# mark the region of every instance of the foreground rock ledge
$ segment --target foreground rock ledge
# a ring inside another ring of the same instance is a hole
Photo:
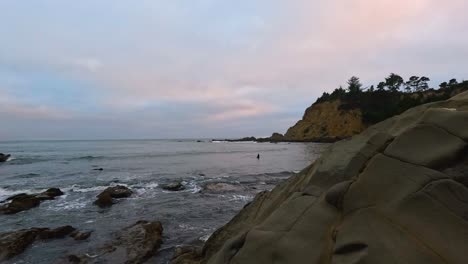
[[[214,233],[201,250],[179,250],[171,263],[208,263],[212,264],[231,263],[338,263],[342,264],[361,263],[467,263],[468,239],[468,91],[445,101],[419,106],[369,128],[359,135],[335,144],[317,161],[270,192],[261,192],[257,197],[226,225]]]

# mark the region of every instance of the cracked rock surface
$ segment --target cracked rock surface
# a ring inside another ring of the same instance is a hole
[[[331,263],[335,264],[378,263],[468,263],[468,91],[445,101],[422,105],[371,127],[359,135],[347,140],[336,143],[317,161],[270,192],[262,192],[226,225],[215,232],[206,243],[202,250],[185,252],[175,256],[172,263],[248,264],[253,263]]]

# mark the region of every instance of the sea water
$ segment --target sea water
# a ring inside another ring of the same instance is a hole
[[[35,243],[22,254],[8,263],[52,263],[65,255],[84,253],[115,237],[121,229],[140,220],[160,220],[164,228],[164,242],[158,254],[147,263],[167,263],[177,245],[195,244],[207,239],[211,233],[227,222],[247,203],[251,201],[258,192],[271,189],[318,158],[327,145],[311,143],[263,143],[247,142],[237,143],[188,140],[104,140],[100,141],[44,141],[0,142],[0,152],[12,154],[11,158],[5,163],[0,163],[0,201],[12,195],[20,193],[37,193],[52,187],[60,188],[66,194],[51,201],[45,201],[38,207],[12,215],[0,215],[0,233],[31,227],[46,227],[53,228],[69,224],[82,231],[94,231],[87,241],[75,241],[70,238]],[[109,209],[101,209],[92,204],[96,196],[108,186],[123,185],[133,190],[134,194],[129,198],[120,200]],[[235,187],[225,191],[213,192],[203,191],[204,186],[210,183],[225,183]],[[186,189],[178,192],[165,191],[160,186],[175,181],[182,181]]]

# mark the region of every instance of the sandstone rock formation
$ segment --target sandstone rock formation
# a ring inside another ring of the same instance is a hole
[[[362,120],[360,109],[340,110],[341,100],[335,100],[314,104],[306,110],[302,119],[296,123],[293,127],[289,128],[284,136],[285,140],[292,141],[314,141],[331,142],[350,137],[363,131],[366,127]]]
[[[316,162],[271,191],[261,193],[226,225],[215,232],[209,239],[201,251],[193,250],[180,250],[171,263],[208,263],[212,264],[231,263],[293,263],[333,263],[337,264],[370,263],[467,263],[468,233],[468,91],[448,100],[419,106],[369,128],[353,138],[336,143]]]
[[[90,263],[136,264],[143,263],[157,252],[162,243],[162,236],[163,228],[160,222],[138,221],[138,222],[124,229],[116,239],[96,249],[89,253],[82,255],[71,255],[64,259],[62,263]]]
[[[13,214],[39,206],[40,203],[45,200],[52,200],[56,198],[54,197],[60,196],[64,194],[60,189],[56,188],[50,188],[44,192],[36,194],[27,194],[23,193],[12,196],[8,198],[4,201],[0,202],[0,214]]]
[[[104,208],[109,207],[113,205],[113,198],[117,199],[130,197],[133,193],[130,189],[126,187],[121,185],[117,185],[117,186],[107,188],[97,196],[97,200],[93,203],[96,205],[102,208]]]

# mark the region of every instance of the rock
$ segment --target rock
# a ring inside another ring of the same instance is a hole
[[[164,185],[162,185],[162,189],[170,191],[180,191],[185,189],[185,186],[179,181],[180,182],[175,182]]]
[[[4,233],[0,233],[0,262],[4,261],[20,254],[26,250],[32,243],[38,239],[47,240],[61,238],[65,237],[76,229],[71,226],[64,226],[53,229],[45,228],[37,228],[23,229]]]
[[[9,159],[11,155],[7,154],[0,153],[0,162],[5,162]]]
[[[227,183],[223,183],[217,182],[219,183],[208,183],[204,185],[202,191],[200,191],[204,193],[206,192],[217,193],[230,192],[234,192],[246,190],[244,189],[246,188],[240,185],[236,185]]]
[[[93,252],[89,252],[85,254],[76,254],[68,256],[62,261],[66,263],[90,263],[136,264],[143,263],[151,257],[156,254],[162,243],[162,236],[163,228],[160,222],[156,221],[152,222],[146,221],[138,221],[138,222],[122,230],[120,234],[116,239],[96,248]],[[92,258],[88,256],[93,256]]]
[[[75,231],[71,233],[70,236],[71,237],[78,241],[84,240],[88,239],[91,235],[92,233],[91,231],[87,232],[83,232]]]
[[[49,230],[51,229],[42,230],[44,231],[39,232],[38,237],[40,239],[46,240],[49,239],[63,238],[68,235],[69,235],[76,230],[74,227],[68,225],[68,226],[59,227],[55,229]]]
[[[105,169],[101,168],[97,168],[92,170],[96,171],[103,171]]]
[[[93,203],[95,204],[102,208],[108,207],[112,206],[113,202],[113,198],[117,199],[130,197],[133,193],[130,189],[126,187],[121,185],[117,185],[117,186],[107,188],[97,196],[97,200]]]
[[[360,263],[465,263],[468,237],[468,188],[466,184],[468,163],[467,153],[468,109],[468,91],[448,100],[419,106],[371,127],[350,139],[335,143],[314,163],[275,188],[270,192],[261,192],[227,224],[213,233],[204,246],[202,252],[191,251],[179,253],[172,263],[206,263],[210,264],[233,263],[339,263],[343,264]]]
[[[109,207],[113,205],[113,200],[111,194],[107,192],[103,192],[97,196],[97,200],[93,203],[96,205],[102,208],[104,208]]]
[[[4,261],[15,256],[20,254],[29,246],[35,241],[38,231],[39,230],[33,229],[24,229],[19,231],[3,233],[0,234],[0,262]]]
[[[56,188],[50,188],[44,192],[37,194],[27,194],[23,193],[12,196],[3,201],[3,205],[0,205],[0,213],[7,214],[13,214],[33,208],[39,206],[42,201],[47,200],[52,200],[59,196],[64,194],[60,189]]]

